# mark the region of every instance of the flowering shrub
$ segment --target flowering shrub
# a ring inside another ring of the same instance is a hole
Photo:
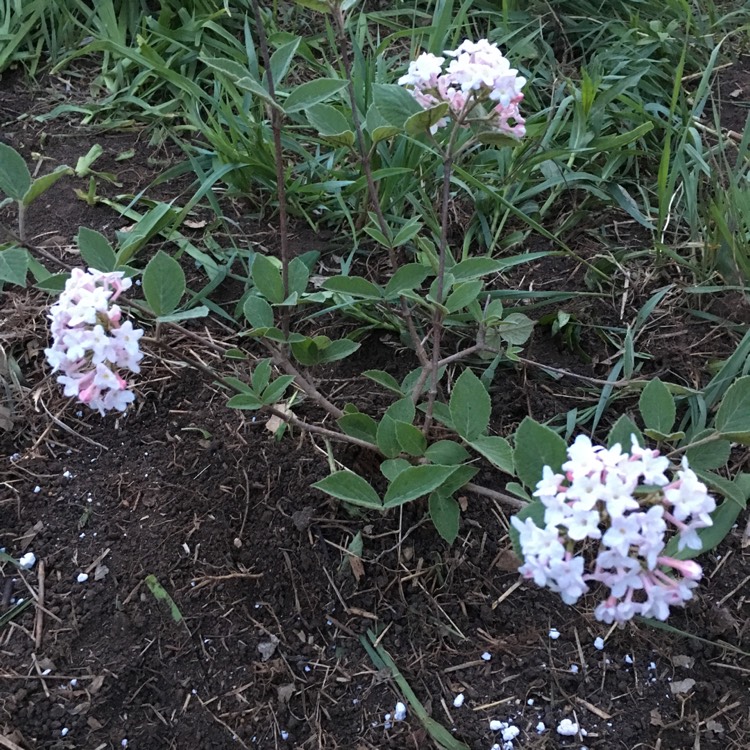
[[[520,116],[519,105],[523,98],[521,91],[526,81],[502,54],[496,44],[491,44],[484,38],[475,43],[467,39],[455,50],[447,50],[444,54],[452,59],[444,71],[445,57],[424,53],[410,63],[407,74],[401,77],[398,83],[407,87],[418,102],[427,109],[446,102],[453,116],[462,121],[478,104],[488,104],[491,108],[486,122],[491,128],[511,136],[522,137],[525,133],[525,120]],[[444,118],[431,128],[433,132],[448,123],[448,119]]]
[[[589,582],[600,582],[609,588],[609,596],[595,608],[595,616],[606,623],[626,621],[637,615],[666,620],[671,606],[680,605],[690,599],[703,571],[697,563],[665,556],[664,551],[670,531],[677,535],[677,548],[699,550],[703,547],[697,530],[711,526],[716,503],[684,459],[675,479],[668,478],[669,460],[655,451],[640,447],[633,436],[631,454],[623,453],[618,443],[610,449],[593,445],[587,437],[579,435],[567,452],[569,460],[561,466],[564,474],[556,474],[547,465],[534,493],[544,506],[544,527],[537,526],[531,518],[511,520],[518,533],[524,564],[519,570],[525,577],[560,594],[564,602],[573,605],[589,588]],[[672,578],[662,568],[671,568],[678,576]]]
[[[50,310],[52,347],[45,349],[46,358],[54,372],[63,371],[56,379],[62,385],[66,396],[75,397],[103,415],[110,410],[124,411],[135,397],[116,368],[123,368],[135,373],[140,372],[139,363],[143,356],[138,344],[144,330],[134,328],[130,321],[121,322],[122,314],[120,307],[114,303],[122,292],[131,287],[131,281],[120,272],[103,273],[92,269],[88,271],[74,269],[58,301]]]

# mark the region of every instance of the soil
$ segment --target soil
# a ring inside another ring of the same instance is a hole
[[[4,564],[0,581],[0,747],[30,749],[292,748],[416,749],[434,746],[411,705],[404,721],[388,719],[404,693],[364,646],[378,638],[428,713],[473,750],[487,750],[502,737],[490,729],[490,720],[508,721],[520,729],[519,748],[735,749],[750,747],[750,552],[745,535],[746,513],[719,548],[701,558],[707,577],[695,600],[669,620],[680,632],[667,632],[639,623],[612,630],[594,620],[592,599],[566,608],[555,595],[520,582],[508,535],[508,508],[482,497],[467,495],[458,540],[450,547],[437,536],[419,502],[385,515],[355,514],[309,486],[329,472],[326,444],[295,432],[276,440],[260,418],[226,408],[226,393],[199,373],[153,351],[144,363],[136,408],[124,416],[99,417],[62,398],[43,361],[46,295],[37,290],[4,289],[0,302],[0,343],[17,381],[3,368],[13,423],[0,432],[0,545],[16,558],[32,550],[39,561],[29,572]],[[493,431],[508,435],[527,413],[542,421],[592,403],[587,381],[575,376],[606,378],[615,352],[601,330],[628,323],[669,272],[630,268],[627,286],[614,268],[606,290],[629,288],[628,296],[605,296],[566,307],[580,325],[576,348],[539,325],[523,357],[569,373],[557,379],[529,364],[497,374]],[[74,162],[96,142],[105,148],[96,170],[115,172],[122,187],[99,182],[100,194],[139,193],[166,200],[182,196],[189,183],[151,183],[182,155],[168,146],[152,147],[147,131],[109,132],[82,127],[69,120],[35,121],[66,93],[60,81],[50,80],[32,91],[17,74],[0,81],[1,137],[47,169]],[[730,354],[749,319],[745,297],[717,294],[706,306],[713,317],[696,318],[681,303],[680,278],[637,342],[642,373],[700,387],[709,377],[707,365]],[[29,238],[73,266],[78,227],[93,227],[110,237],[127,222],[103,203],[89,206],[72,192],[89,184],[73,177],[61,181],[28,213]],[[367,397],[375,408],[388,401],[360,372],[371,367],[402,374],[412,367],[389,333],[374,334],[345,367],[313,372],[338,405]],[[502,279],[521,288],[584,289],[584,265],[552,257]],[[192,323],[204,343],[166,333],[171,344],[226,369],[209,343],[233,337],[217,324]],[[583,258],[600,252],[593,235],[580,237],[575,249]],[[566,738],[555,730],[565,717],[579,722],[580,735]],[[502,491],[501,477],[486,468],[475,481]],[[346,550],[358,533],[364,545],[360,562]],[[1,619],[23,599],[34,603],[10,619]],[[239,294],[229,285],[215,299],[226,304]],[[270,243],[268,227],[243,229]],[[136,152],[131,161],[116,161],[129,148]],[[0,217],[8,225],[14,214],[6,208]],[[466,696],[462,707],[452,705],[459,692]]]

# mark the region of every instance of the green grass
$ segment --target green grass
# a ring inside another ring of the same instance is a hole
[[[567,251],[579,231],[591,228],[591,216],[618,217],[645,232],[654,263],[677,262],[691,273],[696,283],[744,284],[750,271],[747,182],[747,133],[740,144],[726,141],[716,119],[705,118],[718,65],[747,46],[750,11],[707,0],[546,2],[421,0],[412,5],[362,13],[353,10],[348,17],[358,109],[364,120],[375,83],[392,83],[415,54],[425,49],[437,52],[456,46],[463,38],[489,36],[529,79],[524,105],[529,135],[515,148],[485,146],[472,148],[455,171],[452,184],[453,200],[467,218],[457,256],[509,254],[536,233]],[[5,41],[0,68],[22,63],[32,75],[48,64],[74,72],[82,59],[98,61],[83,119],[113,126],[136,119],[181,142],[187,154],[184,168],[196,174],[196,199],[207,201],[221,219],[213,188],[224,185],[231,193],[249,196],[259,213],[276,210],[275,173],[267,111],[257,96],[208,64],[209,58],[226,60],[262,77],[249,2],[234,3],[230,14],[221,1],[161,2],[159,13],[149,12],[149,3],[106,0],[92,8],[80,0],[22,2],[0,2],[0,30]],[[288,200],[292,213],[316,228],[326,225],[347,238],[354,250],[367,238],[367,190],[353,154],[317,136],[302,112],[287,118],[284,140]],[[439,160],[420,138],[379,142],[372,152],[384,214],[395,228],[417,216],[429,231],[417,242],[422,252],[430,252],[429,234],[435,234]],[[343,75],[334,29],[327,18],[295,4],[275,3],[263,11],[272,51],[300,35],[301,41],[280,96],[302,80]],[[81,112],[79,106],[60,105],[51,116]],[[343,94],[333,106],[350,117]]]

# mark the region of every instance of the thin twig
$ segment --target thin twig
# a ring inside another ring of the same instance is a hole
[[[293,376],[298,387],[324,409],[337,420],[345,413],[329,401],[326,397],[322,395],[310,380],[300,373],[290,360],[285,353],[276,348],[271,342],[261,338],[261,343],[266,347],[271,354],[274,363],[288,374]]]
[[[519,510],[529,504],[513,496],[483,487],[470,482],[462,486],[462,489],[495,500],[502,505],[515,511]]]
[[[534,366],[544,370],[557,373],[561,375],[581,380],[596,385],[606,385],[616,387],[622,387],[638,383],[645,383],[644,378],[621,379],[613,381],[595,378],[583,375],[567,370],[538,362],[522,357],[515,355],[516,360],[524,364]]]
[[[38,652],[41,650],[43,634],[44,618],[45,584],[45,567],[44,560],[40,560],[38,567],[38,594],[35,623],[35,651]]]
[[[318,434],[329,439],[348,443],[369,449],[375,449],[374,445],[363,440],[333,430],[310,424],[290,413],[285,412],[270,405],[263,405],[257,410],[276,416],[291,425],[312,433]],[[146,338],[142,340],[150,344],[154,344],[186,364],[197,369],[233,392],[241,394],[245,393],[233,382],[219,375],[209,367],[196,359],[191,358],[159,339]],[[339,416],[344,413],[339,411]]]
[[[337,3],[332,9],[342,59],[347,83],[347,88],[358,150],[358,155],[367,183],[369,201],[376,216],[380,231],[386,239],[390,239],[391,233],[384,215],[377,186],[373,176],[370,153],[367,148],[358,112],[351,65],[349,58],[350,52],[349,42],[346,32],[343,9]],[[430,359],[418,332],[411,311],[406,300],[402,297],[400,301],[401,311],[420,363],[425,366],[429,363]],[[389,243],[387,250],[392,273],[395,273],[399,266],[398,260],[394,247]]]
[[[432,349],[430,371],[429,375],[430,381],[423,431],[426,436],[429,432],[432,424],[434,404],[437,394],[438,373],[440,368],[440,353],[443,324],[443,315],[441,307],[443,303],[445,268],[447,250],[448,212],[450,196],[450,184],[452,164],[451,151],[455,133],[458,128],[459,124],[455,123],[448,150],[444,157],[443,166],[444,170],[441,203],[441,230],[439,246],[436,304],[433,312],[431,345]]]
[[[71,270],[73,266],[56,257],[50,253],[44,248],[30,243],[18,236],[14,232],[4,225],[0,223],[0,231],[10,239],[15,244],[26,249],[33,254],[37,254],[52,263],[66,270]]]
[[[289,295],[289,268],[288,227],[288,215],[285,184],[282,138],[282,119],[283,111],[278,104],[265,29],[260,10],[258,0],[253,0],[252,4],[265,72],[269,95],[275,106],[268,107],[273,136],[279,213],[279,235],[283,293],[286,300]],[[281,312],[282,329],[284,336],[288,338],[290,323],[290,307],[284,306]]]

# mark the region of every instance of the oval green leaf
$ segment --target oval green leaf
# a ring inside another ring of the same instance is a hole
[[[155,314],[159,316],[171,314],[177,307],[186,289],[185,275],[179,263],[172,257],[160,250],[148,263],[143,273],[142,286],[147,302]]]
[[[369,483],[357,474],[347,470],[343,470],[334,473],[311,486],[334,497],[358,506],[374,509],[382,509],[382,503],[377,493]]]
[[[647,428],[666,434],[670,433],[674,425],[676,414],[676,408],[673,396],[667,387],[658,377],[648,383],[643,390],[639,399],[639,409],[644,423]]]
[[[421,465],[408,468],[401,472],[389,486],[384,499],[384,507],[389,508],[398,506],[434,491],[454,473],[458,467],[452,466],[428,465]]]
[[[472,370],[467,368],[459,377],[453,387],[450,398],[449,407],[452,423],[459,435],[467,441],[472,441],[487,431],[491,412],[491,403],[489,393],[479,378],[474,374]]]

